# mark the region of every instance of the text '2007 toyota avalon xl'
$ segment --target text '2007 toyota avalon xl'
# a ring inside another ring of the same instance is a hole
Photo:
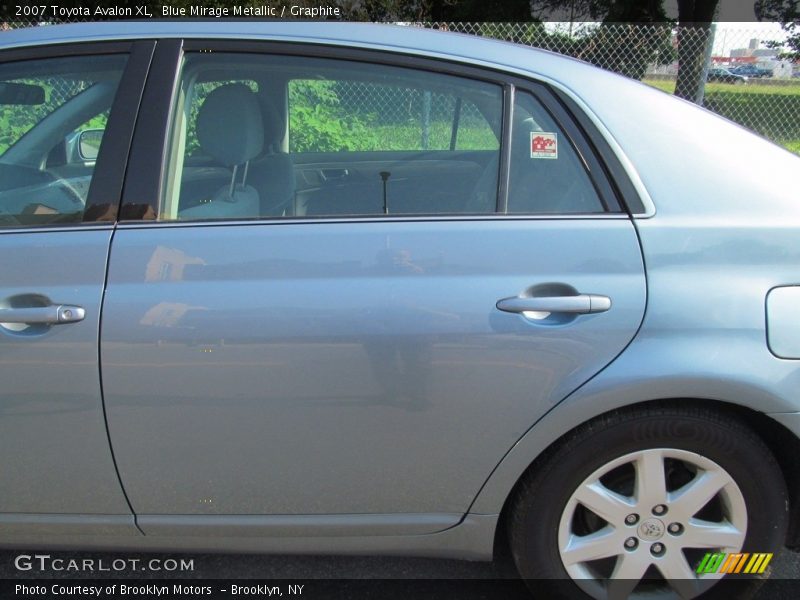
[[[694,105],[572,59],[500,42],[400,27],[355,24],[178,22],[82,24],[6,32],[0,38],[0,372],[0,545],[50,547],[406,554],[490,560],[497,540],[506,539],[521,575],[554,594],[597,598],[723,592],[728,579],[768,575],[769,552],[800,545],[800,393],[800,208],[795,180],[800,158]]]

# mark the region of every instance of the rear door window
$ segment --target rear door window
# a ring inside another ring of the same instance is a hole
[[[289,82],[289,106],[290,124],[289,147],[292,152],[416,151],[431,150],[499,150],[497,123],[492,124],[469,97],[469,86],[455,84],[451,78],[444,79],[448,86],[442,90],[430,82],[427,88],[418,84],[400,80],[375,82],[343,79],[340,74],[337,79],[293,80]],[[488,115],[495,121],[500,115],[496,113]]]
[[[289,80],[289,150],[300,173],[296,206],[298,213],[306,215],[404,215],[485,214],[495,212],[502,113],[502,91],[499,86],[445,75],[374,65],[346,66],[318,70],[316,79],[300,78]]]
[[[201,220],[337,216],[487,214],[496,210],[504,90],[497,84],[407,68],[326,59],[249,54],[190,53],[185,57],[172,129],[166,187],[159,213],[161,220]]]

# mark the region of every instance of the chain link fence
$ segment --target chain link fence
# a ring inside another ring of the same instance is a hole
[[[420,149],[447,149],[451,143],[451,132],[454,115],[458,114],[458,130],[461,134],[472,132],[481,137],[481,149],[492,149],[492,140],[496,145],[496,139],[487,125],[485,117],[474,103],[468,100],[463,101],[452,94],[420,89],[415,87],[357,81],[342,80],[334,83],[332,90],[336,95],[338,107],[343,114],[362,116],[368,122],[379,128],[385,126],[394,130],[405,127],[420,131],[421,138]],[[409,146],[401,149],[414,149]]]
[[[573,57],[641,81],[668,93],[675,93],[677,88],[680,95],[800,153],[800,64],[789,59],[781,48],[787,36],[779,24],[715,24],[708,28],[677,28],[674,24],[580,23],[452,23],[413,23],[417,26],[494,38],[543,49]]]
[[[499,39],[564,54],[644,82],[665,92],[678,94],[800,153],[800,65],[787,59],[780,48],[786,36],[779,24],[716,24],[709,28],[677,28],[674,24],[580,23],[518,23],[429,22],[403,24]],[[336,92],[342,105],[361,107],[393,123],[420,114],[418,104],[431,101],[418,90],[385,88],[380,90],[355,82],[348,84],[339,82]],[[0,23],[0,31],[22,26],[41,25],[33,23]],[[431,102],[432,111],[442,106],[442,102]],[[468,106],[464,117],[470,118]]]

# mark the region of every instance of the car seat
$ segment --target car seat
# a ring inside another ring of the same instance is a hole
[[[251,161],[249,182],[258,191],[260,199],[260,214],[264,216],[275,215],[280,216],[293,206],[296,188],[295,181],[294,166],[289,154],[282,151],[281,147],[286,131],[286,122],[267,98],[260,98],[264,131],[264,145],[263,154]]]
[[[250,161],[261,154],[264,149],[264,124],[261,107],[255,94],[245,84],[229,84],[218,87],[209,94],[199,109],[196,126],[198,142],[205,153],[224,166],[232,169],[230,183],[220,188],[213,194],[208,202],[179,211],[179,219],[217,219],[252,218],[260,215],[260,197],[258,191],[247,183]],[[236,181],[242,166],[241,182]]]

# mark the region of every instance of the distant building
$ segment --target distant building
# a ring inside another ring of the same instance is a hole
[[[760,40],[754,38],[749,41],[748,47],[733,49],[730,52],[730,58],[744,58],[755,57],[768,59],[772,59],[776,58],[778,53],[777,50],[769,48],[759,48]]]
[[[758,49],[752,51],[752,56],[762,58],[773,58],[777,57],[778,52],[774,49],[766,48]]]

